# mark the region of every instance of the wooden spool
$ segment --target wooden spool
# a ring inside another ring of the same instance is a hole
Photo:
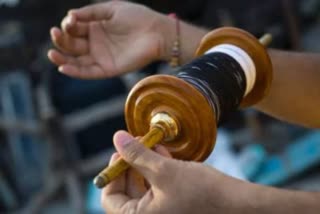
[[[127,127],[130,133],[135,136],[142,136],[149,132],[150,128],[150,122],[153,116],[163,112],[168,114],[178,123],[179,129],[179,134],[175,139],[161,143],[170,151],[174,158],[185,160],[202,161],[208,157],[214,148],[216,138],[217,124],[214,111],[209,104],[206,98],[193,86],[177,77],[164,75],[156,75],[144,79],[138,83],[131,91],[128,97],[126,105],[125,112]],[[211,48],[220,44],[231,44],[239,47],[249,54],[256,66],[257,75],[255,84],[251,92],[242,100],[241,107],[247,107],[255,104],[265,97],[270,87],[272,79],[272,67],[270,59],[264,46],[252,35],[242,30],[235,28],[225,27],[213,31],[206,35],[201,42],[196,54],[197,57],[202,55]]]
[[[184,160],[201,161],[205,160],[211,153],[215,144],[217,128],[217,123],[216,114],[205,96],[197,89],[192,85],[177,77],[165,75],[156,75],[142,80],[132,89],[128,97],[125,109],[126,122],[129,132],[134,136],[145,136],[139,140],[146,147],[151,148],[158,143],[162,142],[175,158]],[[252,90],[243,99],[241,103],[241,107],[247,107],[255,104],[265,97],[270,87],[272,78],[272,66],[269,57],[265,48],[261,43],[265,43],[269,40],[266,36],[260,42],[254,37],[248,33],[239,29],[233,28],[221,28],[213,31],[204,37],[196,53],[196,57],[200,56],[207,52],[211,48],[221,44],[231,44],[239,47],[249,55],[255,64],[256,72],[256,80]],[[104,187],[130,167],[121,157],[112,165],[104,169],[94,180],[95,185],[99,188]]]

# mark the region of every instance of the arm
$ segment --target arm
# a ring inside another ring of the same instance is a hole
[[[277,214],[285,213],[298,214],[302,213],[307,214],[314,214],[319,212],[320,206],[319,199],[320,201],[320,193],[314,192],[307,192],[293,191],[268,187],[252,184],[250,184],[252,193],[251,202],[247,213],[252,214],[257,213],[264,214],[268,214],[270,213]]]
[[[290,122],[295,123],[314,128],[320,128],[320,54],[297,53],[293,52],[274,50],[270,50],[269,52],[273,66],[274,76],[269,95],[260,103],[255,107],[259,110],[280,119]],[[201,39],[208,31],[183,22],[181,24],[181,54],[182,62],[185,63],[191,61],[198,46]],[[173,35],[175,35],[174,30],[174,20],[167,19],[165,24],[163,24],[165,32],[172,32],[167,37],[166,47],[163,59],[168,60],[170,59],[171,49],[174,39]]]
[[[276,50],[270,50],[269,52],[273,66],[274,74],[274,78],[271,87],[270,92],[266,98],[255,107],[259,110],[280,119],[290,122],[314,128],[320,128],[320,54],[300,53]],[[181,38],[182,58],[184,63],[193,60],[193,55],[198,46],[200,39],[207,33],[205,30],[183,23],[181,30]],[[170,57],[170,45],[173,42],[169,42],[166,55]]]
[[[316,54],[300,53],[270,50],[270,54],[273,65],[274,73],[274,77],[269,95],[260,103],[257,105],[257,109],[267,113],[277,118],[311,127],[316,128],[320,128],[320,54]]]

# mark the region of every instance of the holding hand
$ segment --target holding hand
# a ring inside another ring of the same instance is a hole
[[[233,210],[235,214],[238,208],[248,206],[251,198],[248,197],[251,190],[250,184],[230,178],[211,168],[195,162],[187,162],[171,159],[170,155],[166,149],[160,146],[156,148],[156,153],[146,148],[126,132],[118,132],[114,138],[114,143],[119,154],[112,155],[111,164],[121,155],[133,168],[111,183],[103,190],[102,197],[102,204],[107,213],[126,214],[152,214],[173,213],[178,214],[199,213],[203,214],[208,213],[229,213]]]

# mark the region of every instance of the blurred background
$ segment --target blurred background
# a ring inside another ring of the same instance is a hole
[[[69,9],[83,6],[98,1],[80,0],[56,1],[32,0],[0,0],[0,213],[78,213],[96,214],[103,213],[100,206],[99,191],[92,186],[92,179],[100,169],[107,165],[110,154],[113,152],[112,137],[116,130],[125,129],[123,114],[123,108],[126,97],[131,87],[141,78],[157,73],[173,73],[168,66],[160,62],[150,65],[140,71],[117,78],[94,81],[87,81],[72,79],[58,73],[53,65],[46,59],[46,52],[52,45],[49,38],[49,27],[58,25]],[[320,131],[307,129],[278,121],[250,109],[235,113],[221,125],[215,151],[206,162],[232,176],[262,184],[302,190],[320,190]],[[210,29],[222,26],[235,26],[247,30],[258,37],[267,31],[275,37],[271,47],[290,50],[320,52],[320,0],[273,0],[265,1],[243,0],[239,1],[223,0],[157,0],[149,1],[136,1],[164,13],[176,12],[181,19]]]

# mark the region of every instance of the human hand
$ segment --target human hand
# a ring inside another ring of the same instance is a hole
[[[208,213],[248,213],[243,211],[252,203],[252,189],[249,183],[242,182],[227,176],[219,172],[214,169],[199,163],[193,162],[188,162],[172,159],[163,146],[159,148],[154,152],[146,148],[126,132],[118,132],[114,137],[114,143],[119,154],[114,155],[111,160],[111,164],[121,155],[133,168],[107,186],[102,193],[102,205],[108,214],[156,214],[171,213],[178,214],[199,213],[203,214]],[[137,174],[138,171],[141,175]]]
[[[172,20],[165,16],[141,5],[131,3],[122,1],[111,1],[108,2],[90,5],[79,9],[71,10],[61,23],[61,29],[54,27],[51,30],[51,37],[54,44],[58,50],[49,50],[48,55],[49,59],[59,67],[59,71],[70,76],[85,79],[94,79],[111,77],[135,70],[140,68],[155,60],[167,59],[167,40],[171,33],[174,37],[175,32],[170,33],[170,29],[174,30]]]

